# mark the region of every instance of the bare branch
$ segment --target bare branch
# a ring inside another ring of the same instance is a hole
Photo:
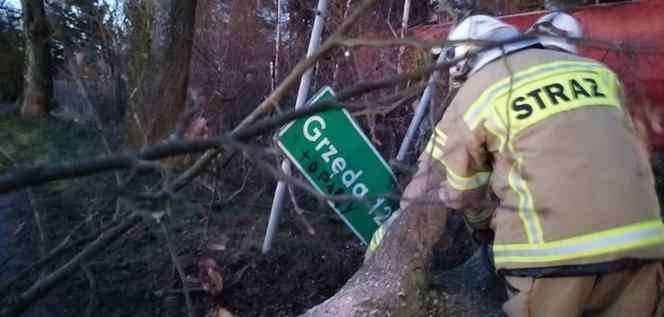
[[[177,140],[156,145],[140,151],[95,158],[76,162],[68,162],[56,164],[45,164],[11,173],[0,178],[0,194],[31,186],[42,184],[50,181],[84,176],[102,172],[124,169],[143,169],[155,167],[145,162],[182,154],[199,152],[214,149],[205,153],[204,157],[211,155],[215,157],[222,146],[245,140],[254,136],[266,133],[293,120],[307,115],[342,106],[340,102],[322,102],[306,108],[287,112],[261,120],[253,124],[248,124],[254,120],[251,115],[244,120],[245,124],[241,124],[231,132],[217,137],[186,141]],[[360,82],[343,90],[337,94],[337,100],[344,101],[359,95],[372,91],[392,87],[408,80],[419,79],[436,70],[443,70],[469,56],[467,56],[436,65],[421,67],[414,70],[381,80]],[[177,178],[173,184],[173,190],[177,190],[186,184],[201,171],[210,162],[200,158],[195,164]],[[505,44],[526,39],[532,38],[532,34],[507,41],[491,42],[482,41],[486,44],[481,51],[501,46]],[[624,50],[630,50],[623,46],[603,42],[607,45],[619,46]],[[351,105],[343,106],[352,109]]]
[[[88,280],[88,284],[90,288],[90,298],[87,306],[84,313],[83,317],[90,317],[94,316],[94,310],[96,305],[96,295],[95,297],[96,289],[96,285],[93,273],[90,269],[88,263],[81,263],[80,268]]]
[[[291,72],[278,87],[241,122],[233,131],[239,130],[254,122],[278,106],[282,99],[306,71],[314,65],[321,58],[332,49],[334,48],[336,39],[347,33],[355,23],[377,0],[364,0],[358,6],[343,22],[328,39],[324,41],[313,55],[298,62]],[[187,170],[178,177],[175,182],[175,188],[179,188],[188,183],[199,174],[203,171],[206,166],[219,154],[218,150],[212,150],[207,152],[200,158]],[[233,151],[231,150],[227,157],[233,157]]]
[[[99,232],[74,241],[72,241],[73,236],[85,225],[85,222],[81,222],[62,240],[58,246],[51,250],[48,254],[32,265],[24,269],[13,277],[5,282],[0,287],[0,299],[2,299],[13,289],[19,286],[20,283],[24,282],[31,272],[43,269],[48,264],[71,249],[91,240],[95,238],[99,233]]]
[[[13,303],[0,311],[0,316],[4,317],[14,316],[18,315],[30,305],[53,287],[59,282],[79,268],[79,265],[90,260],[106,247],[119,238],[128,230],[140,222],[143,218],[137,214],[131,214],[116,225],[102,234],[94,241],[61,267],[41,278],[34,284],[20,295]]]
[[[179,276],[183,289],[186,305],[189,317],[193,317],[195,316],[188,287],[186,283],[186,276],[177,255],[176,251],[169,233],[164,221],[161,221],[160,224],[161,230],[164,236],[173,264],[175,267]],[[170,202],[166,204],[170,207]]]
[[[307,229],[307,231],[310,235],[314,235],[316,234],[316,230],[315,229],[309,222],[304,214],[304,213],[308,211],[306,210],[301,207],[300,207],[294,194],[294,189],[292,185],[288,185],[288,190],[291,202],[296,213],[300,218],[303,223]]]
[[[35,221],[35,226],[36,226],[39,239],[39,255],[42,260],[46,255],[46,240],[45,231],[43,223],[42,215],[37,206],[33,191],[27,187],[26,192],[28,197]],[[2,148],[0,148],[0,155],[4,156],[10,163],[13,168],[17,166],[16,162],[12,156]]]
[[[408,46],[424,50],[436,47],[440,47],[445,43],[421,40],[416,38],[408,37],[402,38],[371,39],[357,38],[340,38],[335,41],[337,45],[350,48],[364,47],[385,48],[399,46]]]
[[[42,164],[13,172],[0,177],[0,194],[25,188],[29,186],[40,185],[52,181],[86,176],[94,174],[122,169],[156,169],[160,168],[151,161],[188,153],[202,152],[211,149],[218,149],[223,145],[243,141],[251,137],[266,133],[295,119],[318,112],[340,107],[338,102],[322,102],[314,106],[287,112],[279,115],[267,118],[251,126],[213,138],[191,140],[187,141],[176,140],[159,144],[142,150],[76,161],[72,161],[60,163]],[[172,189],[177,190],[182,184],[175,183]]]

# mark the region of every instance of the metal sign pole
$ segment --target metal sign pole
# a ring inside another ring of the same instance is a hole
[[[276,233],[281,212],[283,208],[284,200],[287,188],[287,184],[283,181],[279,181],[276,187],[266,233],[263,244],[262,252],[266,253],[270,250]],[[307,53],[306,57],[310,57],[319,47],[324,27],[324,22],[327,11],[329,0],[319,0],[317,8]],[[313,67],[307,70],[303,75],[301,79],[295,106],[295,110],[301,108],[305,103],[307,99],[309,90],[311,83],[313,71]],[[291,169],[290,161],[284,160],[281,164],[281,168],[284,173],[289,174]]]
[[[406,134],[396,157],[396,161],[399,163],[403,162],[410,147],[420,124],[430,103],[430,101],[435,90],[436,83],[440,78],[441,71],[434,71],[431,76],[416,109],[414,116],[409,126]],[[445,61],[445,52],[443,51],[438,57],[436,64],[439,65]]]

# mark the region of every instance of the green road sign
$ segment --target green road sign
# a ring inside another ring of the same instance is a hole
[[[396,180],[390,168],[373,146],[346,109],[332,109],[293,121],[281,130],[278,141],[280,147],[308,180],[320,193],[327,195],[352,195],[358,198],[368,198],[364,200],[328,201],[330,205],[341,217],[355,234],[365,243],[369,242],[373,233],[399,206],[399,202],[376,197],[396,190]],[[331,88],[325,87],[309,101],[309,105],[319,101],[331,100],[335,95]]]

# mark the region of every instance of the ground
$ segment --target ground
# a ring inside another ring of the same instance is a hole
[[[211,191],[198,184],[180,193],[172,215],[167,221],[179,260],[184,268],[197,315],[204,316],[222,307],[238,316],[295,316],[320,303],[335,293],[361,265],[365,249],[329,208],[305,199],[301,202],[309,211],[304,214],[317,233],[310,236],[300,218],[292,212],[284,213],[273,251],[266,255],[259,254],[271,202],[273,182],[258,182],[250,185],[231,200],[210,204]],[[186,312],[181,283],[174,267],[160,227],[153,222],[147,222],[132,230],[88,265],[92,278],[81,271],[68,279],[31,308],[24,316],[184,316]],[[431,283],[428,298],[429,316],[501,316],[500,304],[505,298],[503,287],[484,266],[460,218],[456,216],[447,226],[454,246],[446,250],[444,240],[429,261]],[[116,193],[112,173],[78,180],[57,182],[33,189],[35,207],[44,217],[47,250],[53,247],[78,223],[85,222],[81,235],[95,231],[113,216]],[[0,149],[7,152],[20,166],[46,160],[60,161],[100,154],[104,151],[97,130],[51,119],[24,121],[5,106],[0,106]],[[24,191],[0,196],[0,283],[37,260],[39,252],[39,241],[29,195]],[[217,266],[224,283],[221,292],[213,297],[200,289],[199,263],[212,259]],[[237,188],[238,184],[221,182],[220,193],[227,199]],[[143,175],[144,179],[131,189],[144,190],[153,175]],[[12,169],[10,162],[0,157],[0,174]],[[34,273],[24,286],[37,278]],[[120,142],[110,134],[111,143]],[[223,179],[238,178],[237,173]]]
[[[300,313],[329,297],[348,279],[361,264],[364,248],[327,207],[310,204],[310,211],[306,216],[318,233],[311,237],[298,217],[289,212],[284,213],[273,251],[266,255],[259,254],[269,210],[271,184],[266,182],[265,188],[246,190],[231,201],[222,205],[209,206],[210,191],[202,188],[193,188],[180,195],[169,224],[178,255],[193,288],[200,288],[197,263],[204,259],[213,259],[219,266],[225,285],[220,294],[213,297],[197,289],[192,295],[198,315],[203,315],[217,307],[224,307],[239,316],[292,316]],[[101,316],[184,316],[185,307],[180,283],[159,227],[153,223],[140,225],[89,264],[94,287],[83,273],[78,272],[36,305],[31,313],[35,316],[85,315],[87,309]],[[33,189],[37,210],[43,214],[48,248],[52,248],[77,224],[87,219],[83,234],[94,231],[113,215],[113,174],[104,175],[80,180],[55,183]],[[63,160],[83,157],[103,151],[98,133],[93,128],[84,128],[52,119],[24,122],[14,113],[0,114],[0,142],[2,149],[21,165],[46,160]],[[2,281],[38,258],[38,237],[32,210],[26,191],[0,196],[0,277]],[[11,170],[11,165],[4,159],[0,159],[0,173]],[[34,274],[26,283],[34,280]]]

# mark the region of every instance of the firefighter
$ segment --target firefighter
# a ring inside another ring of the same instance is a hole
[[[365,262],[371,257],[391,225],[406,208],[411,200],[416,199],[434,186],[436,187],[443,181],[442,175],[433,168],[431,152],[435,143],[442,141],[436,138],[436,133],[430,141],[425,150],[418,159],[418,168],[404,192],[405,199],[401,201],[399,210],[392,215],[373,235],[365,256]],[[525,40],[473,54],[471,58],[461,61],[449,69],[451,82],[455,85],[462,83],[469,72],[470,65],[477,69],[501,56],[505,52],[511,52],[535,45],[540,45],[534,40]],[[484,15],[479,18],[469,18],[468,21],[473,21],[473,27],[481,25],[480,32],[486,30],[490,31],[475,35],[475,40],[496,41],[508,40],[521,35],[515,28],[494,19],[484,21]],[[473,231],[484,233],[483,235],[488,235],[489,223],[491,216],[491,210],[485,209],[465,208],[464,218]],[[455,56],[460,56],[466,53],[461,51],[465,46],[446,47],[441,54],[447,54],[449,59]],[[485,194],[490,197],[490,191]]]
[[[495,234],[492,257],[497,272],[509,285],[509,299],[502,307],[508,316],[575,316],[586,315],[664,316],[664,270],[661,262],[664,257],[664,226],[660,218],[653,176],[645,149],[633,133],[633,125],[626,112],[621,85],[614,73],[597,61],[519,41],[483,52],[476,40],[503,40],[518,37],[518,32],[512,27],[488,16],[470,16],[450,32],[449,40],[475,40],[449,47],[451,61],[466,56],[449,70],[452,75],[465,81],[435,129],[418,165],[419,169],[405,193],[405,197],[417,197],[438,185],[440,198],[450,209],[467,211],[478,223],[489,223]],[[495,210],[486,200],[487,191],[492,191],[500,200]]]
[[[570,53],[577,54],[578,50],[574,40],[582,37],[582,29],[580,24],[577,19],[570,15],[563,12],[553,12],[542,16],[534,23],[528,31],[540,34],[538,37],[539,42],[546,48]]]

